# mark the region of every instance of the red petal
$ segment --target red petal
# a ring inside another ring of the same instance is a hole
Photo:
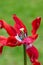
[[[7,46],[13,47],[18,46],[22,45],[21,44],[17,39],[16,41],[16,38],[12,36],[8,38],[7,42]]]
[[[38,34],[34,34],[36,35],[28,36],[34,40],[36,40],[38,38]]]
[[[3,36],[0,36],[0,46],[8,46],[12,47],[16,46],[16,40],[12,39],[12,37],[7,38]]]
[[[12,43],[14,42],[9,42],[9,44],[8,42],[6,46],[13,47],[17,46],[17,44]]]
[[[38,59],[39,55],[38,50],[33,46],[30,48],[26,49],[26,52],[29,57],[31,62],[33,63],[37,60],[35,59]]]
[[[20,28],[24,28],[24,31],[27,32],[27,30],[25,26],[19,18],[18,18],[14,13],[13,18],[14,19],[16,23],[15,26],[16,24],[16,30],[17,28],[20,32]]]
[[[0,36],[0,46],[5,46],[7,41],[7,38],[3,36]]]
[[[15,24],[14,27],[17,33],[20,34],[20,29],[19,31],[20,27],[18,24]]]
[[[7,39],[3,36],[0,36],[0,54],[2,54],[3,46],[5,46],[6,40]]]
[[[41,65],[40,62],[34,62],[33,65]]]
[[[31,36],[24,38],[23,43],[24,44],[30,44],[34,42],[36,40]]]
[[[7,42],[7,46],[13,47],[17,46],[17,40],[12,36],[10,37],[8,37]]]
[[[21,42],[19,42],[19,41],[15,39],[16,38],[12,36],[7,38],[3,36],[0,36],[0,46],[8,46],[13,47],[22,45],[21,44]]]
[[[42,18],[38,17],[34,20],[33,19],[32,26],[33,30],[32,28],[32,34],[36,34],[37,31],[40,25],[41,19]]]
[[[0,28],[4,28],[7,32],[9,35],[14,36],[16,35],[16,31],[13,27],[8,24],[3,20],[0,20]]]

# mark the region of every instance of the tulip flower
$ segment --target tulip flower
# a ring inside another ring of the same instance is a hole
[[[33,44],[34,42],[38,37],[37,31],[40,25],[41,18],[39,17],[38,17],[34,20],[32,22],[32,27],[31,34],[33,35],[29,36],[28,35],[27,28],[26,27],[23,23],[16,15],[15,13],[13,16],[13,21],[14,19],[15,23],[13,27],[8,24],[3,20],[0,20],[0,29],[3,29],[4,28],[7,32],[9,35],[10,36],[6,38],[5,36],[0,36],[0,52],[1,54],[4,46],[14,47],[24,45],[26,46],[26,52],[29,57],[32,64],[33,65],[41,65],[39,61],[38,60],[39,55],[38,51],[34,46]]]

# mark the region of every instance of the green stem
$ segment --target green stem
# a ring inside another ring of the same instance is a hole
[[[27,61],[26,52],[26,45],[23,45],[24,53],[24,65],[27,65]]]

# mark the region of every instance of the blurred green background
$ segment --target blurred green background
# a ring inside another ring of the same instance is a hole
[[[39,34],[39,38],[34,42],[34,44],[37,48],[39,51],[39,56],[40,54],[39,59],[39,60],[42,64],[43,65],[43,21],[42,23],[43,19],[43,0],[0,0],[0,19],[4,19],[7,23],[13,26],[14,24],[14,22],[12,18],[12,14],[16,14],[19,18],[21,18],[23,22],[26,26],[28,31],[28,34],[31,35],[31,27],[32,29],[31,25],[32,19],[33,21],[36,17],[40,16],[42,18],[40,27],[37,33]],[[21,46],[19,47],[12,48],[8,47],[4,47],[2,55],[0,57],[0,65],[23,65],[23,46]],[[0,35],[3,35],[7,37],[8,35],[4,29],[3,29],[1,30],[0,31]],[[27,65],[31,65],[30,61],[27,55]]]

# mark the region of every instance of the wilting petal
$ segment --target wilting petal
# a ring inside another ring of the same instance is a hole
[[[19,18],[14,14],[13,17],[14,21],[15,19],[16,24],[15,25],[16,29],[20,31],[21,28],[24,28],[24,32],[27,32],[27,30],[25,26]]]
[[[16,35],[16,31],[13,27],[8,24],[3,20],[0,20],[0,28],[4,28],[7,32],[9,35],[14,36]]]
[[[3,46],[0,46],[0,54],[2,54],[3,48]]]
[[[0,54],[2,54],[3,47],[7,44],[6,43],[7,39],[3,36],[0,36]]]
[[[41,19],[42,18],[38,17],[34,20],[33,19],[32,26],[32,33],[33,35],[36,34],[37,31],[40,25]]]

